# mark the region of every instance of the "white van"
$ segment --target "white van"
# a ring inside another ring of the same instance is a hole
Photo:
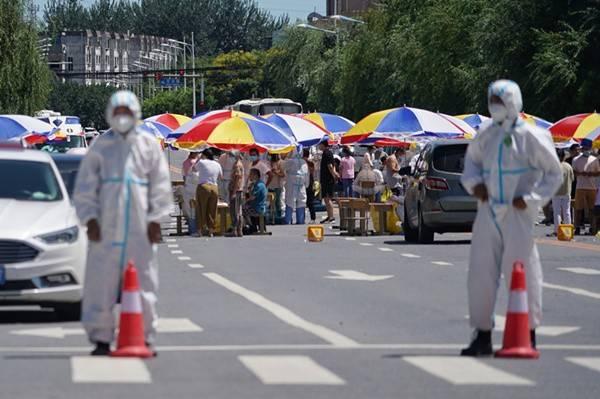
[[[67,136],[64,140],[57,140],[53,141],[49,144],[45,144],[38,146],[38,148],[49,152],[59,152],[63,153],[75,148],[87,148],[87,143],[84,130],[81,124],[79,117],[75,116],[63,116],[59,113],[54,111],[45,110],[37,112],[36,118],[37,118],[60,129],[60,133]]]

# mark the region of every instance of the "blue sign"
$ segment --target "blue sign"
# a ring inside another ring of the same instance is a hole
[[[182,83],[181,84],[181,79],[178,77],[162,77],[160,80],[160,86],[166,88],[180,87]]]

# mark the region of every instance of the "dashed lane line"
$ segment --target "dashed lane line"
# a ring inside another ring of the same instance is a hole
[[[352,237],[345,237],[345,240],[350,241],[356,241],[356,238]]]
[[[442,266],[453,266],[453,264],[449,262],[439,261],[432,261],[431,263],[435,265]]]
[[[260,294],[245,288],[230,280],[216,273],[203,273],[204,276],[217,284],[242,297],[267,311],[282,321],[292,326],[316,336],[333,345],[340,346],[355,346],[359,345],[356,341],[324,326],[314,323],[308,321],[283,306],[271,301]]]
[[[183,261],[187,261],[191,260],[191,257],[187,256],[180,256],[179,255],[178,260]]]
[[[176,239],[172,238],[166,238],[164,241],[168,243],[172,243],[177,241]]]
[[[393,252],[394,250],[390,248],[382,247],[380,247],[377,249],[383,252]]]
[[[168,244],[167,247],[170,248],[177,248],[180,246],[177,244]]]
[[[197,263],[191,263],[187,265],[191,268],[203,269],[204,267],[204,265]]]
[[[373,246],[373,244],[371,243],[366,242],[362,242],[358,245],[365,246]]]
[[[558,270],[570,272],[575,274],[588,275],[600,275],[600,270],[590,268],[570,267],[566,267],[562,268],[558,268]]]
[[[409,253],[402,253],[401,256],[408,258],[412,258],[414,259],[419,258],[422,256]]]
[[[180,254],[184,253],[183,252],[182,250],[171,250],[171,254],[175,255]]]

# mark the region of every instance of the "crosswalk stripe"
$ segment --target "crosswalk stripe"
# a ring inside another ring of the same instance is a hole
[[[567,267],[563,268],[558,268],[558,270],[566,271],[569,272],[577,274],[588,275],[600,275],[600,270],[589,268],[583,268],[577,267],[569,268],[571,267]]]
[[[177,244],[168,244],[167,247],[170,248],[177,248],[180,246]]]
[[[72,381],[75,383],[152,383],[151,374],[142,360],[138,359],[119,359],[107,357],[76,356],[71,358]]]
[[[354,241],[357,239],[353,237],[346,237],[345,240],[350,241]]]
[[[184,261],[188,261],[191,260],[191,257],[187,256],[180,256],[179,255],[178,260]]]
[[[157,324],[157,333],[180,333],[201,332],[204,330],[199,326],[187,318],[159,318]]]
[[[373,246],[373,245],[372,243],[362,242],[358,245],[365,246]]]
[[[564,359],[566,360],[580,366],[590,369],[594,371],[600,372],[600,357],[568,357]]]
[[[495,368],[483,362],[476,359],[461,357],[433,356],[408,356],[403,359],[413,365],[435,376],[455,385],[535,385],[533,381],[517,376]]]
[[[345,381],[327,369],[321,366],[310,358],[306,356],[239,356],[239,360],[265,384],[270,385],[344,385]]]
[[[536,328],[536,334],[540,336],[549,336],[554,337],[578,331],[581,327],[573,326],[561,326],[543,325]],[[500,331],[504,331],[506,323],[506,317],[499,315],[495,315],[495,330]]]
[[[377,249],[383,252],[393,252],[393,249],[388,248],[384,247],[380,247]]]
[[[164,240],[165,242],[170,243],[176,242],[177,240],[173,238],[168,238]]]
[[[196,268],[200,269],[204,268],[204,265],[197,263],[191,263],[187,265],[191,268]]]
[[[171,250],[171,254],[181,254],[184,252],[181,250]]]
[[[439,261],[432,261],[431,263],[435,265],[442,266],[453,266],[453,264],[449,262]]]

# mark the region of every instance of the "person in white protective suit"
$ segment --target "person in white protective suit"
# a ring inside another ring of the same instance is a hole
[[[302,157],[300,152],[293,150],[293,152],[286,158],[284,168],[286,176],[285,189],[285,224],[292,224],[293,213],[295,209],[296,217],[296,224],[305,224],[305,210],[307,202],[307,196],[306,189],[310,183],[310,178],[308,166],[306,162]]]
[[[468,289],[470,324],[475,330],[474,337],[470,345],[460,353],[464,356],[486,356],[492,354],[491,334],[496,296],[502,272],[508,289],[510,286],[514,261],[523,261],[526,271],[527,293],[532,343],[535,348],[535,328],[540,325],[542,314],[542,273],[540,261],[533,234],[534,221],[540,209],[555,193],[562,181],[562,173],[550,133],[546,130],[526,123],[518,116],[522,109],[522,99],[519,86],[513,81],[500,80],[491,84],[488,91],[488,105],[492,119],[483,124],[479,133],[469,146],[466,154],[464,170],[461,181],[467,191],[479,199],[478,210],[473,230],[468,277]]]
[[[90,341],[96,345],[91,355],[108,355],[115,331],[115,321],[113,310],[120,294],[122,276],[126,265],[130,260],[134,262],[138,272],[147,344],[151,346],[155,337],[157,318],[156,310],[158,279],[155,244],[161,242],[161,232],[159,221],[170,213],[173,203],[169,169],[164,155],[155,137],[136,127],[141,117],[141,107],[135,95],[128,91],[118,91],[111,97],[106,112],[106,118],[112,130],[97,138],[82,162],[75,186],[74,201],[78,216],[83,224],[87,225],[89,244],[82,304],[82,322]]]

